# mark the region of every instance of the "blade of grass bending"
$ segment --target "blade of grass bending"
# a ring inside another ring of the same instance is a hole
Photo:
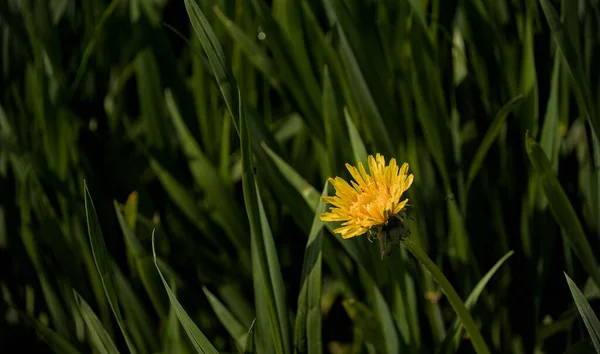
[[[559,182],[546,155],[537,142],[530,138],[527,133],[526,140],[527,153],[543,189],[553,216],[564,232],[569,244],[587,272],[594,280],[600,287],[600,274],[594,254],[575,211]]]
[[[592,341],[595,348],[597,352],[600,352],[600,322],[596,316],[593,310],[583,294],[577,286],[565,272],[564,274],[566,279],[571,293],[573,297],[578,310],[590,335]]]
[[[270,333],[275,352],[279,354],[290,352],[287,307],[285,303],[283,283],[272,237],[254,176],[251,148],[251,137],[248,130],[244,109],[240,103],[240,143],[242,154],[242,179],[244,199],[250,225],[251,237],[251,251],[253,279],[260,338],[265,340]],[[268,318],[261,317],[264,313],[268,314]]]
[[[240,349],[244,348],[247,338],[247,330],[220,300],[211,292],[205,287],[202,288],[213,310],[222,324],[235,341],[239,348]]]
[[[115,285],[115,281],[110,259],[103,237],[96,211],[86,182],[84,181],[85,194],[84,198],[87,224],[92,252],[97,269],[100,275],[107,299],[126,342],[128,348],[131,353],[137,352],[126,330],[119,306],[117,294]]]
[[[579,107],[591,124],[597,136],[600,136],[600,119],[594,110],[593,101],[593,96],[590,90],[591,85],[589,83],[588,77],[585,73],[583,65],[579,57],[576,49],[571,41],[559,16],[554,8],[548,0],[540,0],[541,7],[547,20],[553,36],[564,59],[568,70],[571,75],[573,86]]]
[[[466,299],[465,306],[468,310],[473,307],[479,298],[484,289],[491,279],[504,263],[509,258],[515,253],[511,250],[498,261],[484,276],[477,284]],[[446,336],[440,347],[439,353],[454,353],[458,348],[459,342],[463,332],[464,328],[458,318],[453,323],[450,329],[447,331]]]
[[[83,319],[88,328],[89,338],[92,344],[100,353],[115,354],[119,353],[113,341],[102,325],[102,324],[91,308],[79,294],[75,290],[74,292],[75,298]]]
[[[486,155],[493,142],[498,135],[505,121],[509,114],[521,101],[525,96],[521,94],[514,97],[510,100],[500,109],[490,125],[470,165],[468,173],[467,184],[467,194],[470,186],[482,165]]]
[[[80,353],[71,344],[56,332],[41,322],[31,317],[11,303],[9,301],[8,305],[17,311],[17,312],[24,321],[26,323],[30,326],[34,328],[39,336],[44,340],[53,351],[57,353],[70,354],[75,354]]]
[[[161,271],[157,261],[154,239],[155,239],[155,230],[153,230],[152,237],[152,250],[155,266],[161,279],[169,298],[171,304],[175,309],[178,318],[180,322],[197,352],[207,354],[211,353],[218,354],[218,352],[210,342],[204,335],[189,316],[179,302],[164,277]]]
[[[312,226],[305,249],[304,260],[301,278],[301,283],[295,326],[295,335],[294,339],[295,351],[302,353],[308,352],[318,354],[322,352],[321,324],[321,311],[320,307],[321,291],[322,263],[322,249],[323,223],[320,219],[320,214],[326,211],[326,203],[320,201],[317,206]],[[328,184],[326,181],[321,197],[327,196]]]

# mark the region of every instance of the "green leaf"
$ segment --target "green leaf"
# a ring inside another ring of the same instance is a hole
[[[365,166],[369,165],[367,164],[368,156],[367,151],[363,141],[359,133],[347,108],[345,106],[344,110],[344,114],[346,122],[348,128],[348,132],[352,148],[353,155],[356,163],[361,162]]]
[[[125,316],[126,323],[133,340],[141,352],[153,352],[158,350],[159,345],[155,333],[155,328],[146,308],[134,291],[130,282],[121,272],[115,264],[114,270],[116,286]]]
[[[514,254],[514,251],[510,251],[499,260],[484,276],[475,286],[465,301],[465,307],[470,310],[476,303],[484,289],[491,279],[504,263],[509,258]],[[442,342],[440,352],[454,353],[458,348],[459,344],[464,328],[459,318],[456,318],[449,330],[447,332],[443,344]]]
[[[8,303],[8,305],[15,309],[20,316],[27,324],[35,329],[37,333],[49,346],[53,351],[57,353],[68,354],[75,354],[80,353],[70,343],[46,325],[39,321],[31,317],[11,303]]]
[[[255,322],[256,320],[257,319],[253,320],[249,330],[246,336],[246,341],[244,350],[244,354],[251,354],[255,353],[255,343],[254,339],[255,329]]]
[[[150,157],[150,165],[165,190],[175,204],[189,220],[194,225],[201,231],[210,236],[211,234],[210,228],[204,214],[188,190],[184,187],[165,169],[154,159]]]
[[[274,64],[262,49],[245,34],[241,28],[240,28],[223,13],[218,7],[214,7],[214,11],[217,17],[221,22],[232,38],[240,47],[245,53],[250,61],[258,70],[262,72],[273,87],[279,88],[279,83],[275,73]]]
[[[329,10],[327,13],[330,17],[330,21],[338,24],[334,27],[339,40],[338,47],[339,54],[349,80],[349,84],[353,93],[361,114],[361,118],[369,129],[370,137],[384,155],[393,155],[396,151],[390,137],[389,130],[385,123],[380,110],[376,103],[368,84],[346,34],[346,28],[342,28],[341,24],[336,22],[340,21],[340,17],[344,17],[347,15],[341,11],[342,6],[332,5],[330,0],[325,3]],[[337,4],[337,1],[332,2]]]
[[[153,230],[152,239],[152,248],[155,266],[160,276],[169,298],[171,304],[175,309],[175,311],[180,322],[197,352],[200,353],[207,354],[211,353],[218,354],[218,352],[210,342],[198,328],[186,312],[177,299],[177,298],[169,286],[162,273],[157,261],[154,239],[154,232]]]
[[[547,157],[537,142],[526,135],[526,145],[529,158],[531,162],[545,193],[551,212],[555,219],[562,229],[569,244],[587,272],[594,280],[600,286],[600,272],[596,260],[577,215],[566,194],[561,186]]]
[[[119,353],[113,341],[102,325],[102,324],[91,308],[79,294],[75,290],[74,292],[76,302],[80,310],[81,315],[88,329],[89,337],[92,344],[100,353],[115,354]]]
[[[294,342],[296,351],[300,353],[309,352],[307,353],[322,353],[321,322],[321,289],[322,267],[322,251],[323,223],[320,218],[320,214],[326,211],[326,203],[321,201],[317,206],[313,223],[305,249],[301,280],[301,284],[296,317]],[[328,184],[326,181],[321,197],[327,196]]]
[[[302,196],[313,210],[316,208],[319,202],[319,195],[316,189],[311,185],[290,166],[265,144],[263,142],[262,146],[266,153],[273,161],[275,165],[291,184],[296,190],[301,191]]]
[[[569,72],[571,75],[576,98],[580,109],[591,124],[597,136],[600,136],[600,118],[594,110],[592,93],[590,89],[590,84],[588,79],[589,75],[586,75],[583,64],[578,55],[577,51],[568,34],[556,11],[548,0],[540,0],[541,6],[547,20],[553,36],[564,59]]]
[[[573,297],[578,310],[590,335],[592,341],[595,348],[597,352],[600,352],[600,322],[596,316],[593,310],[583,294],[577,286],[565,272],[564,274],[566,279],[570,290]]]
[[[167,311],[165,306],[168,300],[162,289],[158,276],[154,270],[154,266],[152,258],[144,249],[134,232],[130,227],[119,207],[118,203],[114,201],[115,209],[118,221],[125,238],[125,242],[133,254],[136,268],[145,289],[156,311],[161,319],[165,318]]]
[[[206,196],[206,200],[209,210],[214,210],[215,218],[218,223],[225,231],[230,240],[240,253],[245,253],[248,243],[246,236],[246,222],[243,218],[243,213],[232,199],[217,169],[200,148],[187,127],[180,113],[171,91],[167,89],[165,93],[165,100],[174,125],[178,134],[181,147],[187,158],[189,167],[196,182],[202,189]]]
[[[221,45],[210,25],[208,21],[195,0],[184,0],[185,6],[193,28],[201,43],[206,53],[216,79],[227,106],[233,117],[235,117],[234,122],[237,131],[240,132],[237,116],[239,110],[237,92],[237,85],[230,70],[226,65],[225,56]]]
[[[252,160],[250,135],[247,126],[245,114],[242,104],[240,106],[240,142],[242,154],[242,178],[244,197],[250,225],[251,243],[252,271],[260,338],[264,340],[270,335],[274,348],[274,352],[280,354],[290,352],[287,308],[284,296],[283,281],[274,243],[254,176],[254,170]]]
[[[247,331],[245,327],[240,323],[224,304],[205,287],[202,288],[210,304],[218,318],[228,332],[234,339],[239,348],[240,349],[244,348],[247,338]]]
[[[522,94],[514,97],[505,104],[498,112],[491,124],[478,148],[469,168],[467,182],[467,191],[469,190],[470,186],[482,165],[486,155],[493,142],[501,131],[503,124],[511,111],[520,103],[524,97]]]
[[[86,216],[90,241],[92,252],[97,269],[100,275],[107,299],[127,344],[129,350],[132,354],[137,352],[126,330],[119,306],[114,277],[112,269],[111,262],[104,240],[93,202],[86,183],[84,180],[85,192],[85,197],[84,195]]]

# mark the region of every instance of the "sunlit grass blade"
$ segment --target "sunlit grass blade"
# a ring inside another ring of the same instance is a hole
[[[11,303],[7,304],[15,309],[22,319],[30,326],[35,329],[37,333],[48,345],[53,351],[57,353],[72,354],[77,354],[80,352],[72,346],[67,340],[62,337],[56,332],[43,323],[31,317]]]
[[[591,246],[588,241],[578,217],[565,192],[561,186],[547,157],[537,142],[526,135],[526,144],[528,156],[531,163],[536,172],[547,199],[551,211],[553,216],[564,232],[569,244],[587,272],[600,287],[600,271]]]
[[[92,251],[98,272],[100,275],[107,299],[127,344],[129,350],[132,354],[137,352],[127,332],[120,310],[111,262],[102,233],[90,192],[84,180],[85,192],[84,196],[86,216],[90,241]]]
[[[90,340],[93,345],[100,353],[113,354],[118,354],[119,352],[110,336],[106,331],[98,318],[90,307],[78,293],[74,291],[76,302],[79,307],[81,315],[87,327]]]
[[[594,312],[584,295],[577,286],[566,273],[564,274],[578,310],[582,318],[590,336],[594,346],[597,352],[600,352],[600,322],[596,316]]]
[[[209,354],[211,353],[218,354],[218,352],[210,342],[204,335],[189,316],[179,302],[164,277],[157,262],[156,251],[154,245],[154,232],[153,230],[152,239],[153,254],[155,266],[160,276],[169,298],[171,304],[175,309],[175,311],[180,322],[187,334],[194,347],[198,353]]]
[[[326,203],[321,201],[316,208],[315,212],[315,216],[305,249],[301,280],[301,284],[296,317],[294,343],[295,350],[301,353],[305,352],[318,354],[322,352],[321,324],[321,288],[322,266],[322,249],[323,223],[320,219],[320,214],[326,211]],[[327,196],[328,182],[326,182],[321,196]]]
[[[548,0],[540,0],[541,6],[547,20],[553,36],[564,59],[566,66],[571,74],[573,86],[579,107],[591,124],[597,136],[600,136],[600,118],[595,110],[593,103],[593,97],[588,79],[589,75],[586,75],[583,64],[567,32],[565,27],[555,9]]]
[[[216,296],[205,287],[202,288],[209,302],[218,318],[225,328],[235,341],[239,348],[239,349],[243,349],[247,339],[247,331],[245,327],[239,322],[229,310]]]
[[[250,225],[251,243],[252,271],[259,331],[261,340],[265,340],[270,336],[276,354],[289,353],[291,348],[290,344],[288,316],[284,293],[283,282],[275,247],[263,206],[258,190],[258,186],[255,181],[250,136],[243,107],[240,104],[240,142],[242,154],[242,180],[245,204]],[[264,341],[261,345],[265,345]]]
[[[514,97],[501,108],[494,119],[491,123],[473,158],[468,171],[467,184],[467,192],[470,188],[470,186],[482,165],[486,155],[493,142],[501,131],[503,124],[511,111],[516,107],[524,97],[522,94]]]
[[[509,258],[514,254],[514,251],[510,251],[497,262],[484,276],[477,284],[466,299],[465,306],[467,309],[471,309],[475,304],[488,283],[491,279],[505,262]],[[463,332],[464,332],[464,328],[461,324],[458,317],[447,332],[444,341],[440,346],[440,353],[454,353],[458,348],[459,342]]]

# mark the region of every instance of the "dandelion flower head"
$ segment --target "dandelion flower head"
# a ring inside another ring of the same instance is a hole
[[[329,178],[329,182],[335,187],[336,195],[321,198],[323,201],[332,205],[330,211],[320,215],[321,221],[343,221],[342,225],[333,231],[342,235],[345,239],[361,235],[372,229],[380,229],[387,224],[391,217],[395,217],[406,207],[408,199],[400,200],[403,194],[411,185],[414,178],[412,174],[408,175],[408,164],[404,163],[400,168],[392,157],[387,167],[383,155],[376,154],[376,157],[368,156],[368,162],[370,174],[366,172],[362,163],[358,162],[358,168],[346,163],[346,167],[354,179],[350,184],[340,177]]]

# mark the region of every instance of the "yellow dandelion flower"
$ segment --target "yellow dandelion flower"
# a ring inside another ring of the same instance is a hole
[[[390,218],[397,216],[407,205],[408,199],[400,200],[403,194],[411,185],[414,178],[412,174],[408,175],[408,164],[404,163],[400,168],[392,157],[387,167],[383,155],[377,154],[376,157],[368,156],[369,175],[361,163],[356,167],[346,164],[347,168],[354,179],[350,184],[340,177],[329,178],[329,182],[333,185],[336,191],[336,196],[323,197],[322,201],[333,205],[330,211],[320,215],[321,221],[344,221],[341,226],[333,231],[342,235],[345,239],[361,235],[372,229],[380,229],[387,224]]]

